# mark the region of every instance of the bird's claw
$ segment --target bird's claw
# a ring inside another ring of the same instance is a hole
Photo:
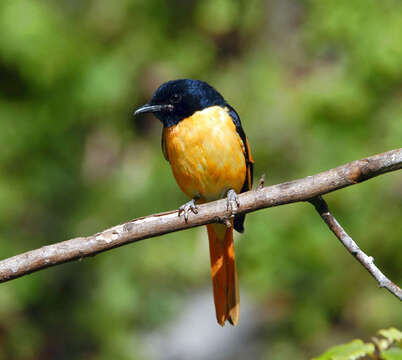
[[[194,214],[198,214],[198,209],[196,204],[195,203],[195,199],[193,199],[179,207],[178,212],[178,216],[180,216],[182,212],[186,223],[188,220],[188,219],[190,211],[194,213]]]
[[[240,205],[240,202],[238,196],[234,190],[232,189],[230,189],[227,193],[227,210],[230,210],[232,214],[232,215],[236,214],[237,210]]]

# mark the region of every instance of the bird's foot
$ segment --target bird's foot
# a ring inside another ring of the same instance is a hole
[[[233,189],[230,189],[227,193],[227,210],[230,210],[233,216],[234,215],[237,213],[237,210],[240,205],[239,199],[237,194],[236,193]]]
[[[191,200],[179,207],[178,212],[178,216],[180,216],[182,212],[186,223],[188,220],[188,219],[190,211],[196,214],[198,213],[198,209],[196,204],[195,203],[196,199],[193,199]]]

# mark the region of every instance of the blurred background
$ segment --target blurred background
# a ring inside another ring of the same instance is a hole
[[[188,200],[180,191],[160,150],[161,123],[151,116],[132,117],[132,110],[146,102],[163,81],[185,77],[202,79],[215,86],[238,111],[253,150],[256,180],[265,172],[268,185],[310,175],[354,160],[402,146],[402,2],[395,0],[303,0],[206,0],[202,1],[172,0],[84,0],[1,0],[0,13],[0,258],[78,236],[85,236],[136,217],[174,209]],[[0,285],[0,359],[275,359],[309,359],[336,344],[360,337],[366,340],[380,328],[402,325],[401,303],[385,290],[380,290],[372,277],[341,246],[309,204],[300,203],[256,212],[247,217],[245,234],[237,237],[236,243],[242,303],[239,327],[220,328],[215,321],[206,233],[202,227],[144,241],[73,263],[65,264]],[[326,196],[330,207],[346,229],[392,281],[402,284],[402,173],[391,173]]]

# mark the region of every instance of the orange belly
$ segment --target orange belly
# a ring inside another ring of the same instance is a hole
[[[214,106],[197,112],[175,125],[164,130],[164,141],[165,151],[172,168],[176,180],[182,191],[192,198],[199,196],[204,200],[209,201],[224,197],[228,190],[232,189],[239,193],[245,180],[246,174],[246,166],[243,143],[230,116],[225,109],[218,106]]]

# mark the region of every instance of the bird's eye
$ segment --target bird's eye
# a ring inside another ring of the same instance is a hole
[[[173,103],[178,103],[182,98],[182,96],[178,94],[174,94],[170,97],[170,101]]]

